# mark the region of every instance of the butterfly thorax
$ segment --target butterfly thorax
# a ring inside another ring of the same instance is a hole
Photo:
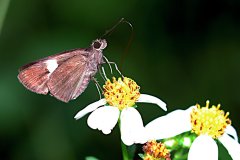
[[[94,41],[91,46],[87,49],[88,53],[87,58],[85,69],[82,75],[84,76],[80,79],[81,85],[78,86],[76,91],[79,92],[72,97],[74,99],[80,95],[86,88],[89,82],[97,72],[100,65],[104,62],[103,60],[103,56],[102,51],[107,45],[107,44],[106,40],[104,40],[98,39]]]

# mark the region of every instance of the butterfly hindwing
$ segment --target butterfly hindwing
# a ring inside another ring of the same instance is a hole
[[[47,64],[43,63],[37,63],[33,64],[24,69],[18,74],[18,78],[21,83],[28,89],[39,94],[46,94],[48,93],[48,89],[46,85],[47,80],[48,81],[50,73],[47,68]]]

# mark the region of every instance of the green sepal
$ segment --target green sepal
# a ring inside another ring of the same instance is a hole
[[[138,155],[140,158],[144,159],[144,154],[140,153]]]

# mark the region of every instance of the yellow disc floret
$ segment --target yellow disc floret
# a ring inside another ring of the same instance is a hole
[[[129,78],[125,77],[124,77],[122,81],[122,78],[118,78],[118,80],[117,81],[115,77],[111,78],[113,79],[112,82],[108,79],[103,87],[104,92],[103,93],[106,100],[109,105],[117,107],[121,110],[125,108],[125,107],[129,107],[133,106],[138,99],[140,95],[139,88],[140,90],[140,88],[135,81]]]
[[[209,101],[206,101],[206,106],[201,108],[199,104],[196,105],[197,108],[193,109],[192,113],[191,114],[191,120],[192,132],[194,132],[198,135],[204,135],[204,134],[216,139],[217,138],[224,134],[224,132],[227,126],[231,124],[231,120],[228,117],[229,113],[228,111],[225,115],[224,111],[219,109],[220,108],[220,104],[216,105],[218,106],[213,105],[210,109],[209,106]]]
[[[159,142],[159,143],[154,140],[150,141],[149,141],[143,146],[143,150],[145,154],[144,153],[144,158],[142,159],[147,160],[163,160],[161,159],[167,160],[171,160],[170,156],[170,152],[169,151],[165,146],[163,143]]]

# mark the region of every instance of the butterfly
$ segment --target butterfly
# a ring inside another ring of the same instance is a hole
[[[36,93],[45,95],[49,93],[60,101],[67,102],[71,100],[75,99],[84,92],[88,85],[90,81],[94,76],[97,72],[99,68],[104,62],[104,57],[102,51],[106,48],[107,44],[106,39],[97,39],[92,42],[89,48],[83,48],[75,49],[67,51],[46,57],[22,66],[19,70],[18,78],[21,83],[29,90]]]

